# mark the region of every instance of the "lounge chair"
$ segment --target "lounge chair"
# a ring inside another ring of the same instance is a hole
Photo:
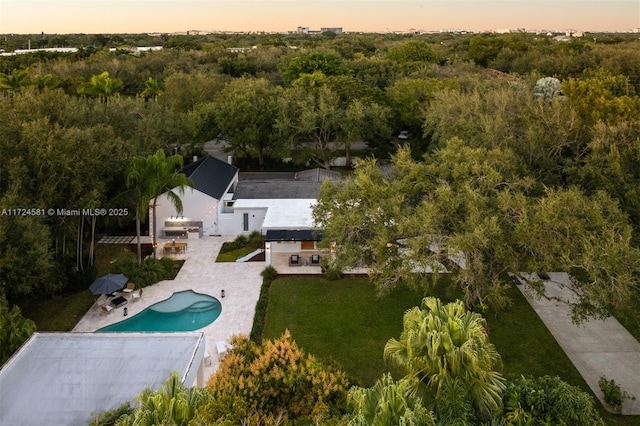
[[[101,305],[101,307],[102,311],[106,313],[110,313],[114,308],[112,306],[108,305],[104,304],[106,305]]]
[[[129,293],[133,292],[134,288],[135,288],[135,284],[133,282],[129,282],[126,287],[121,291],[125,293]]]
[[[313,255],[312,255],[310,260],[312,265],[320,265],[320,256],[319,254],[315,254]]]
[[[289,265],[292,266],[300,266],[300,259],[299,255],[292,255],[290,256]]]
[[[139,289],[141,290],[136,290],[132,292],[132,298],[133,300],[137,300],[137,299],[141,298],[143,291],[143,289]]]

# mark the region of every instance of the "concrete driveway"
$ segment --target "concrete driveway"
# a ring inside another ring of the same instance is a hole
[[[518,287],[527,299],[597,397],[602,401],[603,395],[598,386],[598,379],[603,375],[610,379],[614,379],[626,392],[636,396],[636,400],[625,400],[622,406],[622,414],[631,415],[640,415],[640,344],[615,318],[610,317],[605,320],[590,320],[578,326],[571,321],[571,309],[568,303],[576,297],[571,289],[569,275],[561,272],[552,273],[544,283],[545,293],[544,297],[538,297],[526,283]],[[519,273],[526,279],[530,277],[527,273]]]

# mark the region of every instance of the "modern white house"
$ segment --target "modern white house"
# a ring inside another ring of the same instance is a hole
[[[341,180],[340,173],[317,169],[295,173],[272,174],[264,179],[259,173],[247,178],[239,178],[238,169],[224,161],[208,156],[185,167],[182,171],[194,181],[195,188],[187,188],[182,197],[183,213],[179,215],[165,194],[158,198],[156,216],[158,221],[157,236],[163,238],[198,238],[215,235],[247,235],[256,231],[265,236],[265,260],[268,265],[273,264],[274,256],[288,260],[300,252],[300,265],[316,264],[318,254],[317,243],[321,238],[313,220],[312,213],[322,181],[327,180]]]
[[[205,235],[217,235],[226,234],[225,229],[221,229],[220,220],[227,215],[232,214],[233,192],[238,182],[238,168],[228,163],[211,156],[207,156],[184,167],[182,172],[194,182],[194,188],[185,188],[184,193],[180,196],[184,210],[179,214],[169,198],[164,193],[157,198],[155,216],[157,221],[156,234],[157,238],[199,238]],[[154,213],[150,205],[149,231],[151,236],[154,226],[153,221]],[[178,190],[173,190],[179,194]]]

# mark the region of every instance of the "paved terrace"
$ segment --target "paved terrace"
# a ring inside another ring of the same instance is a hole
[[[206,348],[210,355],[211,363],[205,366],[205,378],[209,377],[217,368],[219,361],[215,343],[226,340],[234,334],[250,334],[255,313],[255,306],[259,296],[262,280],[260,273],[265,267],[265,262],[227,263],[216,263],[215,260],[223,243],[227,241],[232,241],[235,237],[205,237],[197,240],[184,240],[189,244],[186,253],[174,256],[186,260],[176,279],[163,281],[149,287],[145,287],[141,298],[127,304],[129,318],[152,304],[168,298],[175,292],[192,289],[197,292],[211,295],[219,299],[222,305],[221,315],[212,323],[200,330],[205,334]],[[107,314],[94,304],[72,331],[83,332],[92,332],[100,328],[125,319],[122,306]],[[225,297],[220,299],[221,289],[225,289]],[[159,241],[159,247],[163,246],[164,241]]]
[[[622,414],[631,415],[640,415],[640,343],[613,317],[603,320],[590,320],[579,326],[574,324],[571,319],[571,309],[568,303],[575,295],[570,288],[569,276],[565,273],[549,273],[550,279],[544,282],[545,297],[536,297],[532,289],[525,283],[518,287],[547,327],[597,397],[602,401],[603,395],[598,386],[598,379],[604,375],[609,379],[614,379],[626,391],[636,396],[636,400],[625,400],[622,406]],[[520,273],[525,278],[529,278],[528,274]]]

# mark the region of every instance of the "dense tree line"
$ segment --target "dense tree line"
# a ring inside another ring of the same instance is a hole
[[[58,40],[43,34],[37,47],[74,45],[82,49],[76,54],[39,53],[0,57],[0,156],[0,205],[1,209],[102,207],[110,205],[125,188],[124,173],[134,156],[147,156],[162,148],[167,154],[182,153],[187,163],[208,139],[221,139],[236,157],[247,158],[256,168],[266,168],[288,157],[298,169],[314,164],[329,168],[336,156],[350,157],[353,142],[367,141],[370,149],[366,154],[381,158],[394,149],[392,135],[408,130],[412,159],[429,162],[428,170],[447,179],[447,162],[468,162],[479,156],[514,186],[536,201],[549,194],[573,194],[612,201],[621,210],[614,223],[631,225],[631,246],[637,247],[640,214],[638,128],[640,104],[638,40],[624,35],[592,35],[560,43],[547,35],[355,34],[310,36],[294,34],[212,34],[208,35],[67,35]],[[46,295],[69,288],[92,263],[89,254],[93,235],[108,226],[131,225],[134,218],[92,218],[52,216],[22,217],[4,215],[0,223],[0,279],[4,295],[12,301]],[[535,83],[543,77],[556,77],[561,89],[549,97],[535,96]],[[0,44],[8,51],[22,46],[28,36],[5,36]],[[163,51],[134,53],[126,48],[137,45],[163,45]],[[487,195],[498,189],[466,186],[462,188]],[[497,208],[490,202],[464,208]],[[415,204],[423,194],[414,187]],[[247,47],[242,53],[228,47]],[[458,153],[445,154],[454,146]]]

